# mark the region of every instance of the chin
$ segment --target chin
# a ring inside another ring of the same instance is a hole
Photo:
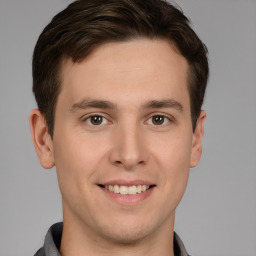
[[[111,241],[118,244],[124,244],[128,245],[135,244],[139,242],[145,238],[149,233],[150,235],[150,231],[142,227],[126,227],[128,228],[120,227],[122,228],[118,227],[117,226],[118,230],[112,230],[106,234],[106,238]]]
[[[103,229],[100,229],[105,231],[103,235],[106,239],[110,240],[114,243],[123,244],[129,245],[138,243],[154,232],[154,227],[157,226],[153,222],[149,221],[143,223],[143,221],[142,220],[138,221],[134,220],[126,220],[120,221],[120,220],[113,223],[107,223],[110,225],[106,225]]]

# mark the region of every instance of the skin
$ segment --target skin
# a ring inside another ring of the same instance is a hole
[[[190,104],[187,81],[188,63],[169,42],[162,40],[139,39],[120,43],[108,43],[97,48],[80,63],[73,63],[69,58],[63,62],[61,71],[62,87],[57,103],[53,139],[49,136],[44,118],[37,109],[33,110],[30,116],[31,131],[34,143],[41,165],[46,168],[56,167],[63,203],[63,212],[64,228],[60,251],[62,256],[99,255],[154,255],[173,256],[173,235],[175,210],[182,197],[186,187],[190,169],[198,164],[202,150],[202,138],[204,131],[205,112],[201,111],[194,134],[192,128]],[[114,200],[104,189],[98,186],[112,180],[121,180],[127,182],[142,180],[154,185],[148,196],[140,200],[122,201],[122,196]],[[88,107],[88,101],[106,101],[112,104],[110,109],[102,105]],[[102,117],[103,122],[98,125],[93,125],[88,115],[97,115]],[[170,99],[172,104],[149,104],[150,101],[165,102]],[[156,115],[164,120],[163,124],[155,123]]]

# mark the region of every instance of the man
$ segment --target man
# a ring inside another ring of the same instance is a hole
[[[30,116],[30,122],[32,137],[41,165],[47,169],[56,166],[58,180],[62,196],[63,212],[63,222],[52,226],[46,236],[44,246],[35,254],[38,256],[121,255],[154,255],[169,256],[188,255],[180,239],[174,231],[175,210],[185,190],[189,174],[189,169],[197,165],[201,156],[204,128],[205,112],[201,109],[208,77],[207,49],[190,27],[187,19],[180,10],[163,0],[80,0],[73,3],[57,15],[52,20],[39,37],[33,56],[33,89],[38,105],[38,109],[33,110]]]

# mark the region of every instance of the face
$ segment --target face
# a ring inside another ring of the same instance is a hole
[[[89,235],[121,242],[134,241],[168,229],[173,225],[175,209],[181,199],[186,187],[190,167],[194,167],[199,160],[201,153],[201,139],[203,132],[203,116],[199,117],[198,126],[193,134],[192,129],[189,96],[187,84],[188,63],[167,41],[142,39],[128,42],[106,44],[99,47],[80,63],[74,63],[70,60],[64,61],[62,69],[62,89],[58,97],[56,109],[54,134],[52,142],[48,137],[49,148],[47,156],[41,157],[42,166],[50,167],[51,163],[56,165],[59,184],[63,199],[64,222],[66,220],[83,226]]]

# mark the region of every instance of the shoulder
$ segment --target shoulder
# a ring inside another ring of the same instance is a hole
[[[63,227],[63,223],[61,222],[59,223],[57,223],[51,226],[47,233],[45,237],[44,244],[44,246],[38,250],[34,256],[60,256],[59,251],[59,249],[61,241]]]
[[[190,256],[187,252],[183,243],[181,239],[177,234],[178,233],[174,232],[174,252],[175,256]]]
[[[45,256],[45,251],[43,247],[41,248],[36,252],[34,256]]]

